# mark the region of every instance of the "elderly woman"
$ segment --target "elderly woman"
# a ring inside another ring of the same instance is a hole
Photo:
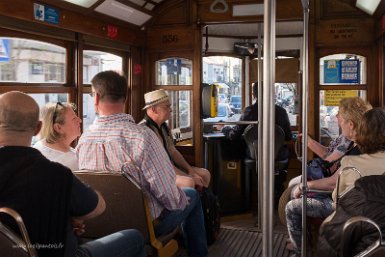
[[[81,132],[80,126],[81,120],[74,111],[74,105],[70,103],[64,103],[59,102],[55,103],[47,103],[41,110],[41,114],[40,114],[43,125],[39,135],[41,139],[33,146],[40,151],[44,156],[52,161],[58,162],[69,168],[73,171],[78,169],[78,161],[74,150],[71,146],[71,144],[76,138],[80,136]]]
[[[341,163],[339,182],[338,195],[345,191],[350,190],[342,199],[335,213],[327,218],[327,221],[323,225],[322,231],[320,235],[317,250],[317,256],[337,256],[340,252],[342,227],[347,219],[354,216],[364,216],[369,218],[380,224],[385,218],[384,211],[383,196],[385,191],[382,176],[374,176],[359,180],[354,189],[349,190],[361,176],[382,175],[385,171],[385,167],[383,163],[385,159],[385,108],[374,108],[364,114],[361,124],[357,131],[356,142],[362,154],[357,156],[348,156],[344,158]],[[359,224],[360,228],[351,233],[352,237],[350,238],[352,243],[348,248],[352,252],[346,256],[355,256],[361,251],[373,243],[378,237],[376,233],[372,233],[373,230],[371,225]],[[336,202],[337,194],[337,188],[333,192],[333,201]],[[353,169],[351,167],[356,168],[360,173],[360,175]]]
[[[371,105],[366,102],[359,97],[342,99],[340,103],[338,118],[342,130],[342,134],[348,139],[355,142],[357,130],[359,127],[363,116],[365,112],[371,109]],[[301,197],[300,183],[294,191],[295,199],[289,201],[286,207],[286,217],[289,236],[295,252],[294,256],[300,256],[302,231],[302,201]],[[325,218],[333,212],[332,199],[329,195],[320,195],[318,193],[316,198],[307,198],[307,216],[318,218]],[[338,176],[338,170],[332,176],[316,180],[308,181],[308,188],[312,189],[332,191],[335,188]],[[349,149],[345,156],[352,155],[357,155],[361,153],[354,142],[353,148]]]
[[[341,171],[346,168],[340,176],[339,189],[339,193],[343,193],[343,191],[354,185],[355,180],[356,180],[362,176],[375,175],[382,175],[385,171],[384,161],[385,159],[385,110],[382,108],[375,108],[364,114],[361,125],[358,130],[355,141],[362,153],[360,156],[348,156],[342,159],[340,169]],[[336,193],[336,189],[333,190],[333,200],[335,201],[337,196]],[[348,169],[347,167],[354,167],[361,173],[359,174],[352,169]]]

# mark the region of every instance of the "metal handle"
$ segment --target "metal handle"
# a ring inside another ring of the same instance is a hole
[[[27,230],[25,226],[22,218],[19,213],[12,209],[7,207],[2,207],[4,208],[0,208],[0,213],[5,213],[12,217],[16,222],[19,228],[21,234],[23,238],[25,245],[25,247],[30,257],[37,257],[37,254],[30,241]]]

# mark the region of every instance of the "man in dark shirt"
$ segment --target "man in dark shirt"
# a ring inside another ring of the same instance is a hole
[[[290,141],[292,137],[290,127],[290,123],[288,115],[285,109],[275,104],[275,123],[281,127],[285,133],[285,140]],[[227,126],[223,127],[222,131],[227,138],[233,140],[240,139],[245,129],[249,125],[237,125],[235,126]],[[240,118],[240,121],[258,121],[258,104],[256,100],[255,103],[245,108],[245,109]],[[254,101],[257,98],[258,86],[255,82],[252,87],[252,92]]]
[[[30,147],[32,137],[38,133],[41,127],[39,119],[39,107],[32,97],[20,92],[8,92],[0,96],[0,206],[12,208],[20,214],[24,222],[31,240],[32,246],[37,252],[40,257],[109,256],[145,256],[144,249],[144,243],[142,235],[137,230],[127,230],[78,246],[77,236],[83,233],[85,228],[83,221],[100,215],[105,210],[105,203],[103,197],[98,193],[78,180],[68,168],[58,163],[52,162],[47,159],[36,149]],[[1,215],[0,220],[18,233],[18,228],[14,222],[8,217]]]

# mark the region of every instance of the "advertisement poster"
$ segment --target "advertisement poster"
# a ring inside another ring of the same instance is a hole
[[[324,60],[324,84],[359,84],[360,80],[360,60]]]

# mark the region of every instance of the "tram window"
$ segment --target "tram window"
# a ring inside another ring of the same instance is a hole
[[[66,75],[66,68],[67,52],[65,48],[52,44],[34,40],[17,38],[0,37],[0,81],[5,82],[38,83],[65,83]]]
[[[350,97],[354,97],[358,96],[365,100],[366,100],[366,90],[320,90],[320,108],[319,117],[320,137],[319,139],[321,143],[326,146],[331,140],[336,138],[340,134],[340,130],[338,125],[337,118],[338,111],[339,105],[339,101],[343,98]]]
[[[176,57],[167,57],[169,58],[162,59],[155,62],[155,85],[160,88],[164,88],[169,96],[172,110],[172,114],[168,123],[177,145],[193,145],[192,116],[193,116],[192,109],[192,78],[193,68],[192,61],[188,59]]]
[[[337,54],[326,56],[320,59],[320,85],[338,85],[342,84],[347,85],[356,84],[366,84],[366,58],[363,56],[352,54]]]
[[[122,57],[116,55],[101,51],[87,50],[83,50],[83,84],[89,84],[94,76],[98,73],[102,71],[110,70],[114,70],[120,74],[122,74]]]
[[[192,117],[192,101],[191,92],[187,90],[185,91],[172,91],[168,90],[167,93],[169,95],[172,111],[171,119],[167,122],[170,128],[174,138],[179,145],[191,144],[193,138],[192,133],[191,121]]]
[[[155,84],[158,85],[192,85],[192,61],[187,59],[181,58],[167,58],[156,62],[156,68],[155,66],[156,71]]]
[[[89,127],[93,122],[95,119],[96,115],[95,111],[93,98],[91,94],[85,93],[83,95],[83,118],[82,123],[83,127],[83,131],[87,131]]]
[[[219,120],[224,121],[237,121],[240,117],[243,109],[242,98],[242,59],[233,57],[223,56],[211,56],[207,57],[203,57],[203,63],[202,67],[203,77],[203,83],[207,83],[211,84],[213,83],[217,84],[218,94],[218,102],[219,100],[218,108],[221,106],[229,110],[228,114],[224,117],[218,117],[213,120],[213,118],[204,119],[204,121],[209,121],[211,122]]]
[[[295,83],[275,83],[275,100],[276,104],[282,107],[286,110],[289,117],[290,122],[291,126],[297,126],[297,121],[299,109],[297,97],[297,84]]]

